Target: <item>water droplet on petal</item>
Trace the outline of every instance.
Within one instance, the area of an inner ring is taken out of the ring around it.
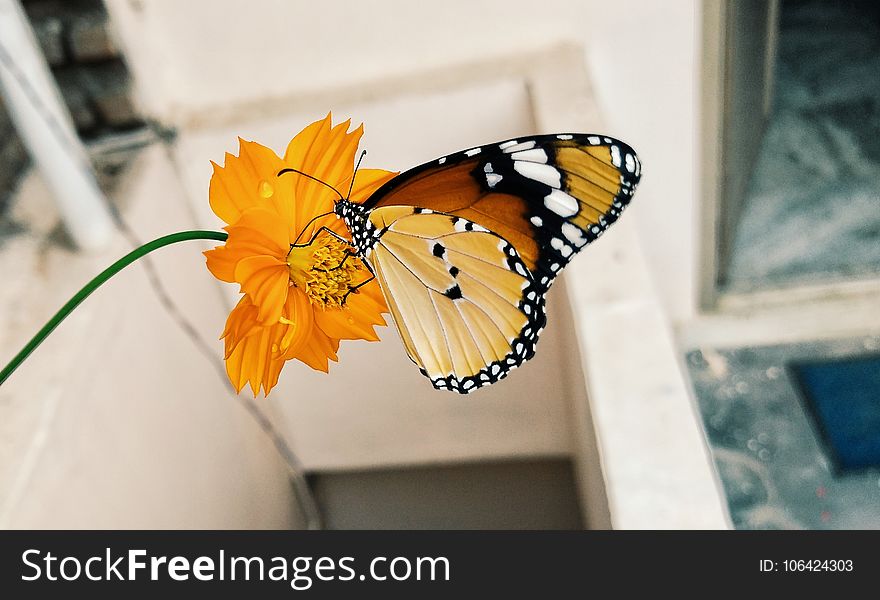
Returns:
[[[349,316],[347,319],[347,321],[350,325],[354,325],[355,321],[353,317]]]
[[[274,189],[270,183],[263,179],[260,183],[258,188],[259,194],[263,198],[270,198],[274,193]]]

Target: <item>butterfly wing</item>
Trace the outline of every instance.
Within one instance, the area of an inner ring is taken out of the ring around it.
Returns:
[[[408,207],[393,206],[374,209],[369,218],[378,235],[369,252],[369,258],[409,356],[437,388],[467,393],[504,377],[511,370],[533,356],[535,343],[545,323],[544,298],[513,246],[496,234],[460,217]]]
[[[479,147],[447,156],[404,172],[378,189],[362,206],[367,209],[395,206],[420,207],[461,217],[494,232],[512,244],[531,274],[538,289],[544,292],[577,252],[601,235],[620,215],[631,199],[641,174],[641,165],[634,151],[624,143],[609,137],[589,134],[559,134],[520,138]]]

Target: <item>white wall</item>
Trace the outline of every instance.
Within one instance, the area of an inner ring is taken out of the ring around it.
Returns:
[[[78,307],[0,388],[0,528],[295,528],[304,526],[285,466],[269,439],[234,397],[229,387],[162,306],[142,265],[132,265],[109,281]],[[0,250],[0,266],[6,282],[0,294],[0,343],[4,363],[83,283],[131,248],[119,235],[102,251],[81,254],[57,242],[57,218],[50,192],[34,172],[25,178],[11,206],[13,222],[28,224],[22,233],[6,238]],[[193,228],[193,220],[171,163],[161,148],[155,146],[138,157],[112,194],[132,228],[147,241],[169,232]],[[203,340],[214,341],[227,309],[199,253],[206,245],[189,241],[151,254],[158,278],[180,312]]]
[[[628,141],[638,150],[645,168],[640,198],[651,199],[633,209],[652,267],[653,279],[674,322],[691,317],[695,307],[694,214],[696,199],[693,173],[695,128],[695,3],[688,0],[608,2],[604,0],[481,1],[449,0],[430,4],[405,0],[378,0],[370,2],[319,2],[271,0],[106,0],[139,87],[145,110],[167,125],[183,126],[210,118],[210,114],[228,114],[230,105],[251,109],[263,102],[293,100],[301,97],[487,58],[518,54],[566,41],[583,45],[608,132]]]

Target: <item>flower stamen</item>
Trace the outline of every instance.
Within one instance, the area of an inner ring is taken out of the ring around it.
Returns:
[[[317,237],[308,245],[291,247],[287,257],[291,284],[303,290],[312,304],[323,308],[343,308],[347,297],[353,287],[353,281],[362,279],[367,270],[360,259],[352,253],[350,247],[340,240],[328,233]]]

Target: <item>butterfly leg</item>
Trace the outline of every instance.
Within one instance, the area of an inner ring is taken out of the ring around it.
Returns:
[[[292,246],[296,246],[302,236],[312,223],[319,219],[330,215],[334,213],[334,211],[330,211],[325,213],[320,214],[312,218],[302,229],[293,243]],[[314,240],[317,235],[315,235],[309,243]]]
[[[291,244],[291,248],[298,247],[296,248],[305,247],[311,245],[321,233],[325,232],[332,236],[342,243],[354,249],[352,242],[346,239],[337,233],[325,226],[323,226],[317,230],[309,241],[309,242],[301,244]]]
[[[351,286],[348,291],[343,298],[342,302],[343,306],[347,300],[348,296],[353,293],[359,293],[359,288],[364,286],[375,280],[375,275],[371,272],[371,276],[367,279],[360,283],[354,286]],[[368,271],[371,268],[367,267]]]
[[[343,298],[342,303],[344,305],[349,295],[353,293],[359,293],[359,288],[364,286],[376,279],[375,273],[372,267],[367,260],[361,259],[362,263],[369,272],[370,273],[370,277],[362,282],[354,286],[351,286],[348,291]],[[353,254],[348,256],[354,256]]]
[[[321,269],[314,267],[313,268],[318,271],[325,272],[330,272],[335,271],[341,269],[347,260],[352,257],[356,256],[356,254],[352,252],[347,252],[342,260],[336,266],[329,269]]]
[[[314,234],[308,243],[300,244],[291,244],[291,248],[296,247],[305,247],[311,245],[320,234],[325,232],[354,250],[355,246],[351,242],[325,226],[321,226]],[[342,303],[344,305],[349,295],[353,293],[359,293],[359,289],[372,281],[376,278],[373,269],[366,260],[362,260],[362,263],[370,273],[370,277],[357,285],[351,286],[343,298]],[[338,265],[330,269],[324,270],[320,270],[326,272],[337,270],[341,268],[350,257],[357,257],[356,252],[348,252]]]

